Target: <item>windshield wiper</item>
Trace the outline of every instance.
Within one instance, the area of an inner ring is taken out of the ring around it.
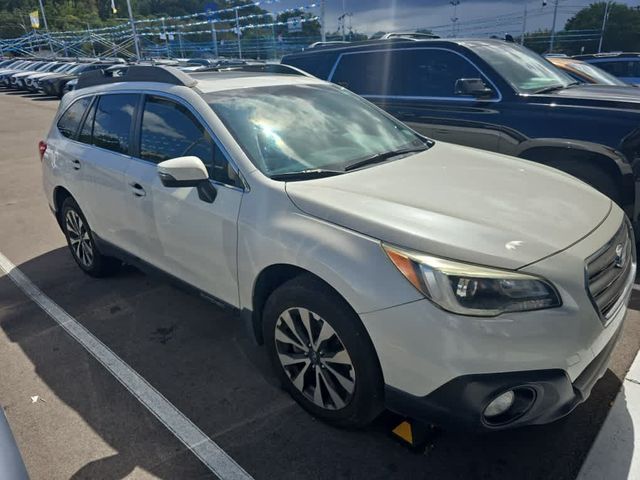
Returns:
[[[345,167],[345,171],[349,171],[353,170],[369,165],[382,162],[393,157],[405,154],[422,152],[426,150],[430,147],[426,144],[425,146],[395,150],[391,151],[378,153],[371,156],[348,165]]]
[[[276,180],[285,180],[289,181],[302,180],[307,180],[311,179],[328,177],[338,175],[345,173],[344,171],[339,170],[317,169],[306,169],[308,170],[297,171],[271,175],[269,178]]]
[[[534,94],[538,94],[551,93],[555,91],[562,90],[569,87],[575,86],[580,84],[580,82],[575,81],[577,82],[573,82],[566,85],[556,85],[540,89],[533,92]]]

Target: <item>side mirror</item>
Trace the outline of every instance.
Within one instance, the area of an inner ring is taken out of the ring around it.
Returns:
[[[157,169],[160,180],[165,187],[172,188],[195,187],[198,189],[198,194],[200,199],[208,203],[213,203],[217,194],[216,190],[209,180],[209,176],[206,168],[202,161],[198,157],[192,156],[186,156],[170,159],[162,162],[157,165]]]
[[[485,85],[482,79],[478,78],[464,78],[456,80],[455,84],[455,95],[468,96],[472,96],[478,98],[488,98],[493,96],[493,90]]]

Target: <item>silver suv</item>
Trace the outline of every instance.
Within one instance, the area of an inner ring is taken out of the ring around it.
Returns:
[[[125,67],[107,72],[97,71],[81,76],[77,90],[64,97],[45,143],[41,143],[45,193],[79,267],[91,276],[109,275],[125,262],[173,276],[209,299],[235,307],[265,346],[284,387],[308,412],[339,426],[362,426],[376,417],[384,407],[420,419],[492,429],[554,421],[585,400],[604,371],[622,327],[636,269],[635,242],[625,214],[605,196],[567,174],[531,162],[426,139],[370,103],[340,87],[308,76],[236,71],[188,75],[168,67]]]

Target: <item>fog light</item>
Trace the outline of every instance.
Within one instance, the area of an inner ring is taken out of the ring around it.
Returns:
[[[495,398],[484,410],[484,417],[489,418],[495,417],[504,413],[513,405],[515,397],[514,391],[510,390]]]

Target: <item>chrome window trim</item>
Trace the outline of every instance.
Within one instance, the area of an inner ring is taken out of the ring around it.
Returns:
[[[492,86],[497,93],[497,98],[484,100],[471,97],[447,97],[425,96],[382,95],[360,94],[364,98],[386,98],[410,100],[440,100],[470,102],[477,102],[496,103],[502,101],[503,97],[501,92],[489,76],[484,73],[475,63],[466,56],[461,53],[449,48],[439,47],[408,47],[404,48],[388,48],[341,53],[336,60],[326,80],[332,82],[336,70],[343,56],[383,52],[432,50],[437,50],[450,52],[461,57],[474,67]]]

